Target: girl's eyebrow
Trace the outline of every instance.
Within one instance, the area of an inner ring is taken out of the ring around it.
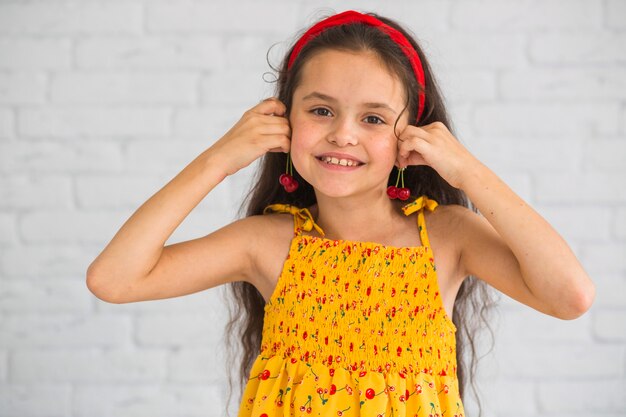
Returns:
[[[324,100],[335,103],[337,102],[337,99],[322,93],[315,91],[303,97],[302,101],[310,100],[315,98]],[[396,111],[385,103],[375,102],[369,102],[367,103],[363,103],[364,106],[370,108],[381,108],[386,109],[390,111],[395,115]]]

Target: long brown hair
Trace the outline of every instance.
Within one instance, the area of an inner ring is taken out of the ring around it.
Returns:
[[[289,70],[287,64],[293,45],[286,54],[279,68],[272,68],[277,74],[276,97],[286,105],[288,118],[294,92],[300,81],[302,67],[314,54],[324,50],[334,50],[354,52],[373,52],[402,83],[407,93],[406,109],[409,113],[409,120],[415,125],[417,110],[419,85],[408,60],[398,45],[378,29],[364,24],[352,24],[329,28],[306,44]],[[488,286],[476,277],[467,276],[461,286],[455,300],[452,319],[456,327],[457,361],[457,373],[461,398],[465,399],[465,383],[470,380],[478,404],[481,409],[474,378],[477,361],[475,338],[478,330],[487,327],[493,336],[488,320],[488,312],[495,304]],[[225,328],[227,350],[231,365],[239,359],[239,389],[244,389],[253,363],[259,353],[261,343],[265,302],[259,291],[251,283],[241,281],[228,284],[233,300],[229,303],[230,319]],[[264,154],[251,190],[242,203],[239,213],[245,212],[245,216],[260,215],[268,204],[281,203],[307,207],[317,203],[313,188],[294,169],[293,173],[300,185],[296,192],[287,193],[279,183],[277,178],[286,170],[287,154],[280,152]],[[450,185],[431,166],[408,166],[404,173],[405,185],[410,187],[412,196],[426,195],[442,205],[459,204],[477,212],[463,191]],[[404,34],[416,50],[421,61],[425,75],[425,106],[419,125],[426,125],[436,121],[442,122],[454,135],[439,88],[424,54],[415,39],[395,21],[373,13],[368,13]],[[395,184],[397,171],[394,167],[389,177],[389,185]],[[232,376],[229,372],[229,402],[232,394]],[[464,357],[468,348],[470,359],[469,370]],[[237,358],[238,348],[243,350],[241,357]]]

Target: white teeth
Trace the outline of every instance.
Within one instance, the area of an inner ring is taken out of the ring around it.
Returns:
[[[358,165],[358,162],[350,160],[344,159],[340,159],[333,157],[327,156],[320,158],[325,162],[331,164],[346,166],[354,166]]]

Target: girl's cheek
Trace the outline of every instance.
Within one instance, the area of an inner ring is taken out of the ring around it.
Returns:
[[[389,138],[386,140],[382,139],[378,139],[375,143],[379,144],[378,151],[385,153],[391,153],[395,155],[397,153],[398,149],[398,142],[397,140],[394,136],[393,138]]]
[[[315,131],[310,124],[300,123],[295,124],[291,125],[291,137],[292,147],[299,147],[306,146],[314,141],[317,136]]]
[[[294,161],[299,160],[301,156],[307,153],[307,140],[305,135],[303,135],[301,130],[295,130],[292,128],[291,142],[290,147],[291,158],[293,162]]]

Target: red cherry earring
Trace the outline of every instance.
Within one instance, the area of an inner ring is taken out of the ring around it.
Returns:
[[[297,189],[299,185],[297,181],[293,176],[293,169],[292,162],[290,157],[290,153],[288,153],[287,160],[286,169],[286,173],[281,174],[279,178],[279,183],[284,186],[285,191],[289,193],[293,192]]]
[[[391,200],[397,198],[404,201],[408,199],[410,195],[410,189],[404,187],[404,175],[403,175],[405,168],[400,168],[398,171],[398,175],[395,186],[389,186],[387,189],[387,194]],[[402,179],[401,181],[402,187],[398,189],[398,184],[400,180],[400,176]]]

